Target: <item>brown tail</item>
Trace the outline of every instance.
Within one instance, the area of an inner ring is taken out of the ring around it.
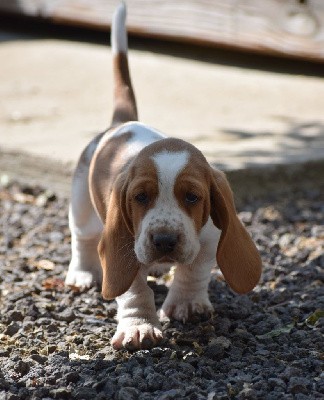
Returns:
[[[132,86],[128,65],[127,50],[128,50],[127,33],[125,24],[126,16],[126,7],[124,3],[121,3],[116,10],[113,17],[111,31],[111,42],[113,58],[114,95],[114,108],[112,120],[112,126],[114,126],[130,121],[138,120],[137,107],[134,92]]]

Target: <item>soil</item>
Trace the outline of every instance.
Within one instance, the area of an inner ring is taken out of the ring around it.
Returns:
[[[324,399],[323,359],[324,301],[323,284],[324,198],[323,162],[297,168],[288,174],[282,170],[230,174],[237,197],[238,212],[254,239],[263,259],[263,275],[260,284],[248,295],[240,296],[232,293],[218,272],[213,273],[210,285],[210,297],[215,310],[209,319],[195,318],[188,324],[172,321],[163,324],[165,339],[162,345],[151,350],[129,351],[114,351],[110,345],[110,340],[116,328],[116,302],[103,300],[99,290],[95,288],[83,292],[63,286],[70,257],[70,233],[68,227],[68,198],[58,190],[26,181],[12,181],[5,175],[1,175],[0,204],[0,400],[39,399],[114,399],[118,400],[221,399]],[[162,305],[170,279],[169,274],[159,278],[152,278],[149,283],[154,290],[157,308]]]

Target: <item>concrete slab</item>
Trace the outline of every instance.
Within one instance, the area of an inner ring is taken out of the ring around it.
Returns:
[[[141,121],[151,125],[171,136],[179,137],[190,141],[203,151],[209,160],[226,169],[237,169],[247,167],[299,162],[324,158],[324,79],[319,76],[305,76],[294,73],[255,69],[252,63],[250,68],[242,68],[237,64],[226,65],[153,52],[151,44],[148,50],[130,49],[131,72],[136,93]],[[12,34],[4,31],[0,34],[1,83],[0,88],[0,147],[3,152],[22,153],[60,162],[69,166],[74,165],[82,149],[93,136],[108,127],[112,110],[112,93],[111,54],[107,39],[107,45],[50,38],[37,35]]]

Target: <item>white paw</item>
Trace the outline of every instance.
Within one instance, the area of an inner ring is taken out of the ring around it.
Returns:
[[[117,330],[111,341],[111,343],[114,349],[118,350],[122,348],[125,348],[129,350],[145,349],[149,349],[155,346],[163,339],[163,335],[160,326],[149,323],[142,323],[142,321],[135,322],[137,321],[132,320],[131,322],[127,323],[123,322],[122,326],[118,325]]]
[[[177,299],[175,302],[171,295],[170,298],[167,297],[160,310],[159,315],[161,319],[169,318],[178,320],[184,323],[192,317],[192,316],[197,315],[209,316],[213,313],[214,309],[208,298],[202,298],[183,300],[185,299]]]
[[[100,284],[101,282],[101,278],[96,273],[85,271],[81,271],[69,270],[66,277],[65,282],[66,286],[75,286],[80,288],[83,289],[89,288]]]

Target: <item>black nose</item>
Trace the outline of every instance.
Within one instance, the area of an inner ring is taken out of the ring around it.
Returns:
[[[173,251],[177,243],[177,236],[176,234],[168,233],[156,233],[152,235],[152,241],[154,245],[159,252],[163,254],[167,254]]]

